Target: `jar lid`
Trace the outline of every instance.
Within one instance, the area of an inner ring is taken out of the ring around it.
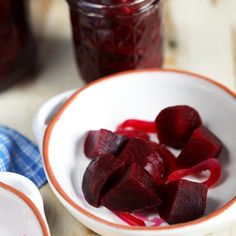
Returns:
[[[163,1],[161,0],[67,0],[71,8],[72,9],[77,10],[83,11],[81,12],[86,13],[90,12],[92,16],[94,12],[97,16],[97,14],[101,13],[104,15],[125,15],[129,16],[132,14],[136,14],[145,11],[149,9],[153,6],[158,4]]]

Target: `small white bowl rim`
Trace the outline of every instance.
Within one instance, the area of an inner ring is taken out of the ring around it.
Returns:
[[[209,83],[214,85],[225,91],[226,93],[230,95],[236,100],[236,94],[231,90],[222,84],[205,76],[195,73],[184,70],[172,69],[139,69],[137,70],[130,70],[114,74],[101,78],[86,85],[80,89],[75,92],[63,105],[59,111],[50,122],[46,129],[45,134],[43,140],[43,156],[45,168],[48,177],[50,182],[53,186],[56,192],[71,206],[77,211],[86,216],[98,222],[114,228],[125,230],[129,230],[134,231],[134,230],[151,231],[159,231],[175,229],[179,229],[185,227],[194,225],[205,222],[221,214],[226,210],[236,203],[236,197],[227,202],[224,206],[209,214],[196,220],[191,221],[184,223],[177,224],[165,226],[146,227],[142,226],[128,226],[110,222],[99,217],[91,213],[85,209],[79,206],[76,202],[72,200],[69,196],[63,189],[57,180],[53,172],[53,170],[50,164],[48,152],[50,139],[52,132],[53,128],[70,104],[79,96],[81,92],[91,87],[92,86],[107,80],[115,79],[119,79],[120,76],[131,74],[144,73],[144,72],[171,73],[183,74],[184,75],[191,76],[195,79],[198,79],[209,82]]]
[[[50,236],[50,235],[48,231],[47,224],[46,224],[44,219],[36,205],[33,202],[33,201],[22,192],[11,186],[5,183],[0,181],[0,188],[4,189],[4,190],[9,192],[13,194],[17,197],[19,198],[27,204],[27,205],[32,211],[39,223],[43,234],[45,236]]]

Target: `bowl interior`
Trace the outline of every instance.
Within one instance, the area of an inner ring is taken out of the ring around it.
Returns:
[[[28,204],[12,191],[7,189],[1,185],[0,188],[0,194],[1,198],[0,205],[0,235],[9,236],[15,236],[19,235],[20,236],[25,235],[44,236],[43,231],[41,226],[36,216]]]
[[[186,104],[195,108],[200,114],[205,125],[207,126],[222,140],[227,151],[223,152],[220,158],[223,165],[223,174],[219,184],[209,191],[206,215],[221,207],[235,196],[236,190],[235,184],[236,174],[235,167],[236,169],[236,147],[235,143],[236,137],[236,101],[234,97],[218,86],[206,80],[199,78],[194,75],[177,73],[177,72],[149,71],[117,75],[111,79],[107,79],[94,84],[86,89],[81,91],[77,95],[63,111],[58,119],[54,124],[50,137],[48,148],[48,160],[51,169],[49,177],[53,174],[59,184],[67,195],[77,204],[91,213],[108,221],[116,223],[123,224],[118,218],[102,207],[98,209],[91,206],[85,201],[81,188],[82,179],[85,170],[90,161],[84,156],[83,149],[83,145],[86,132],[90,130],[103,128],[114,130],[119,123],[130,118],[134,118],[148,120],[154,120],[157,114],[165,107],[180,104]]]

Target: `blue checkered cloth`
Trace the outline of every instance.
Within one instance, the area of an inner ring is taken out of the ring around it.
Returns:
[[[5,171],[14,172],[22,175],[28,178],[35,183],[37,187],[41,187],[42,185],[46,183],[46,177],[44,171],[41,157],[37,146],[28,139],[22,135],[18,132],[10,128],[4,126],[0,126],[0,171]]]

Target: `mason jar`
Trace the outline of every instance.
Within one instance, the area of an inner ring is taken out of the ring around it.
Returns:
[[[37,52],[36,45],[28,20],[28,10],[26,4],[24,0],[0,0],[0,90],[5,89],[17,82],[23,79],[30,78],[34,74],[36,70]]]
[[[78,67],[82,77],[85,82],[90,82],[107,75],[122,71],[133,69],[152,68],[161,67],[163,62],[163,0],[66,0],[69,4],[75,53]]]

